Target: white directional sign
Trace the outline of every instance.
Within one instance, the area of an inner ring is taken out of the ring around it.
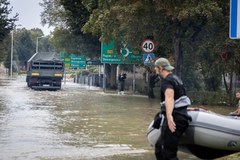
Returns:
[[[240,39],[240,0],[230,0],[230,28],[229,37],[232,39]]]
[[[141,45],[141,48],[144,53],[152,53],[155,49],[155,45],[153,41],[149,39],[146,39],[146,41],[145,39]]]

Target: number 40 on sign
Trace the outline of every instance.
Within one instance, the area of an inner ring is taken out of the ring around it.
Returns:
[[[144,53],[152,53],[155,49],[155,45],[153,41],[149,39],[147,39],[143,41],[141,45],[141,48]]]

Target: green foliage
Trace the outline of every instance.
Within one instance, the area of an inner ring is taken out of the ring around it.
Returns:
[[[51,26],[55,26],[56,28],[51,39],[51,43],[52,42],[56,50],[61,51],[66,51],[78,54],[83,54],[89,57],[99,57],[100,47],[100,43],[97,37],[95,37],[90,34],[83,34],[81,30],[82,26],[86,23],[90,16],[90,12],[82,2],[78,0],[53,0],[55,1],[48,0],[44,0],[41,4],[44,8],[44,12],[42,12],[42,23],[47,25],[47,23]],[[88,4],[91,5],[91,3]]]
[[[36,46],[34,42],[31,37],[31,32],[25,29],[21,29],[23,30],[17,30],[15,34],[14,32],[14,55],[18,55],[19,65],[22,66],[26,65],[27,60],[35,53],[35,50]]]
[[[12,12],[12,7],[10,7],[10,2],[7,0],[0,0],[0,45],[1,49],[3,49],[5,50],[1,50],[0,55],[0,62],[7,58],[7,53],[5,49],[3,48],[6,48],[6,46],[5,42],[3,42],[7,37],[11,30],[15,27],[14,22],[18,20],[18,14],[15,15],[11,18],[9,18],[9,16]]]
[[[99,56],[100,45],[97,42],[99,37],[100,41],[109,42],[113,40],[118,43],[124,41],[128,43],[133,47],[138,49],[144,38],[150,38],[157,42],[156,57],[169,57],[175,64],[176,72],[181,76],[189,90],[200,90],[217,91],[220,89],[222,76],[228,73],[235,73],[239,74],[240,67],[239,42],[233,40],[229,40],[228,35],[229,7],[229,1],[195,0],[134,0],[130,1],[126,0],[69,0],[44,0],[42,4],[45,8],[43,17],[49,25],[61,26],[55,30],[53,38],[51,40],[58,50],[74,50],[79,53],[86,53],[90,55]],[[227,52],[228,56],[226,60],[222,60],[220,56],[222,52]],[[231,85],[226,87],[230,94],[232,89]],[[88,49],[94,46],[98,46],[94,49],[88,53]],[[91,36],[84,34],[90,34],[96,37],[95,41]]]
[[[150,22],[156,18],[150,17],[155,15],[151,9],[147,7],[150,4],[147,4],[143,1],[112,1],[106,5],[102,5],[93,11],[90,17],[88,22],[86,23],[82,29],[86,33],[92,33],[93,35],[100,36],[100,40],[105,42],[109,42],[112,40],[119,42],[123,40],[131,44],[132,47],[139,47],[143,39],[147,35],[152,35],[151,27],[149,26],[154,26],[154,22]]]
[[[0,43],[0,48],[1,52],[0,57],[0,62],[4,61],[6,58],[8,51],[7,53],[6,42],[4,42],[8,40],[5,39],[4,41]]]
[[[92,57],[99,57],[100,49],[100,45],[99,41],[92,37],[88,35],[80,35],[72,34],[69,30],[61,28],[54,29],[53,36],[50,40],[53,45],[58,52],[63,51],[64,51],[77,54],[78,55],[84,54],[85,56]]]
[[[97,66],[89,65],[88,67],[88,71],[91,73],[99,73],[99,66]]]
[[[38,50],[42,52],[47,51],[53,51],[54,50],[50,43],[48,41],[48,37],[43,37],[42,38],[43,34],[42,30],[37,28],[29,30],[28,30],[24,28],[20,29],[17,29],[12,31],[13,35],[13,61],[17,63],[20,67],[26,66],[26,63],[33,54],[35,53],[36,49],[36,42],[38,36],[39,47]],[[1,53],[4,53],[5,55],[3,58],[4,64],[6,68],[10,68],[10,63],[11,47],[11,43],[12,37],[10,33],[7,38],[1,43],[0,44],[2,51]]]
[[[11,59],[10,55],[11,41],[10,36],[6,38],[0,43],[1,51],[2,54],[1,53],[0,55],[2,55],[2,57],[1,59],[3,63],[6,68],[10,68],[10,59]]]
[[[217,2],[213,2],[209,0],[199,1],[198,2],[185,0],[179,1],[148,1],[142,0],[126,1],[122,1],[111,1],[108,6],[104,5],[93,10],[88,22],[84,26],[82,29],[85,33],[91,33],[97,36],[100,36],[100,40],[106,42],[113,40],[120,42],[123,40],[129,43],[134,47],[139,47],[144,38],[149,37],[157,41],[157,56],[161,56],[165,55],[168,57],[174,57],[176,72],[182,75],[184,66],[183,61],[185,55],[189,53],[187,47],[190,45],[184,46],[184,45],[195,41],[203,30],[204,27],[210,34],[215,26],[214,24],[223,18],[224,14],[222,13],[222,9]],[[193,49],[197,51],[197,48]],[[190,66],[187,63],[186,66]],[[198,46],[202,44],[198,44]]]
[[[9,18],[10,13],[11,15],[12,10],[13,9],[9,7],[10,3],[8,0],[0,0],[0,34],[1,32],[0,37],[0,42],[3,41],[10,31],[15,27],[14,22],[17,21],[18,15],[17,13],[16,15],[12,17],[14,18]]]
[[[67,26],[65,25],[66,19],[66,13],[64,9],[61,5],[61,0],[43,0],[42,3],[40,3],[38,4],[44,8],[44,10],[41,14],[41,22],[43,25],[56,26]]]
[[[74,32],[76,34],[82,34],[81,31],[82,26],[86,23],[90,14],[89,12],[82,3],[82,1],[78,0],[61,0],[60,2],[61,4],[64,8],[66,12],[65,13],[67,18],[66,23],[66,25],[70,27],[70,31]]]
[[[187,93],[191,100],[193,105],[226,105],[235,106],[233,105],[237,104],[235,97],[234,98],[233,94],[230,95],[225,92],[217,92],[197,91],[190,91]]]

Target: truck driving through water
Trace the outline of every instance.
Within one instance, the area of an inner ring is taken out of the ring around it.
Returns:
[[[61,89],[61,82],[63,78],[64,72],[64,63],[61,59],[59,54],[55,52],[40,52],[36,53],[28,60],[27,65],[27,76],[26,78],[27,86],[33,89],[40,89],[57,90]]]

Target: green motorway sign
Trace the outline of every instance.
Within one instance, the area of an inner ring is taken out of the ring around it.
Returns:
[[[84,55],[80,56],[79,56],[72,54],[68,54],[65,52],[61,52],[60,54],[63,61],[64,61],[64,65],[65,67],[74,68],[86,68],[86,57]]]
[[[70,63],[70,67],[73,68],[86,68],[86,58],[87,57],[83,56],[70,55],[71,62]]]
[[[116,51],[114,44],[114,42],[111,42],[107,44],[106,43],[102,43],[101,46],[101,61],[102,63],[119,64],[137,64],[142,63],[142,54],[139,50],[133,49],[129,46],[126,44],[121,45],[119,52]]]

